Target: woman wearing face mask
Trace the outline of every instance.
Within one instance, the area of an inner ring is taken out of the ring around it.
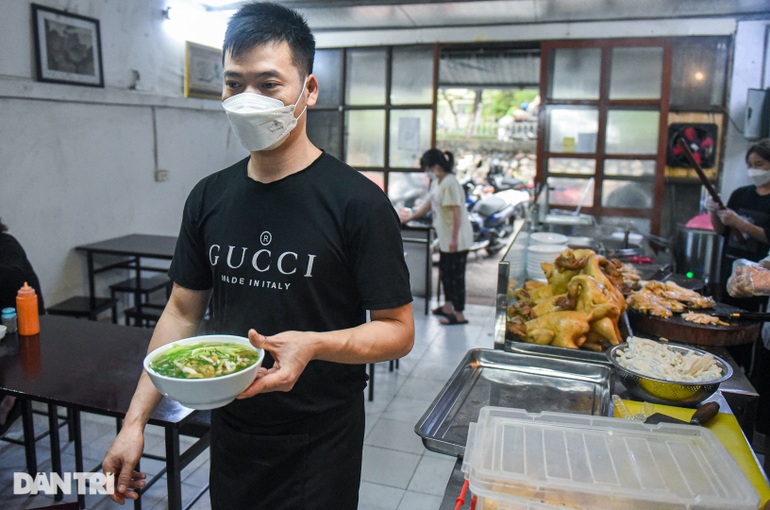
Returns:
[[[431,209],[433,213],[433,224],[439,243],[440,257],[439,266],[441,281],[444,287],[445,304],[433,310],[433,314],[443,316],[440,323],[447,325],[468,324],[464,315],[465,297],[465,272],[468,253],[473,240],[473,230],[465,207],[465,194],[453,172],[454,158],[452,152],[444,152],[434,148],[425,152],[419,161],[422,169],[428,172],[432,180],[427,200],[413,213],[400,219],[403,224],[423,216]]]
[[[725,243],[721,267],[721,281],[724,288],[732,271],[733,262],[741,257],[755,262],[765,257],[770,249],[770,139],[764,139],[748,148],[745,159],[748,167],[748,176],[754,184],[736,189],[730,196],[725,209],[720,209],[712,200],[707,203],[713,227],[718,234],[725,236]],[[736,301],[723,290],[720,300],[747,310],[757,310],[764,304],[762,299],[754,300],[740,299]],[[731,231],[738,230],[742,232],[745,242],[741,242]]]
[[[770,139],[764,139],[748,148],[745,158],[748,168],[747,173],[753,184],[736,189],[730,196],[725,209],[720,210],[717,204],[710,200],[707,203],[712,224],[716,232],[725,238],[720,270],[721,293],[719,297],[720,302],[749,311],[763,311],[767,303],[767,297],[758,296],[754,297],[734,298],[728,294],[726,287],[735,259],[746,259],[756,262],[764,258],[770,249]],[[743,367],[748,374],[751,370],[753,344],[746,344],[732,347],[728,349],[739,365]],[[731,231],[738,230],[743,234],[743,242]]]

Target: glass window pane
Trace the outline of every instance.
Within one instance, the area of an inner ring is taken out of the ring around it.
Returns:
[[[610,99],[660,99],[663,62],[663,47],[648,47],[630,48],[622,47],[612,49],[612,60],[610,76],[610,89],[609,93]]]
[[[555,99],[598,99],[600,91],[601,61],[601,48],[577,48],[573,49],[555,49],[552,56],[552,66],[551,97]]]
[[[353,167],[380,167],[384,166],[385,126],[385,110],[355,110],[346,112],[346,131],[345,136],[346,162]]]
[[[605,207],[644,209],[652,208],[654,192],[654,183],[611,179],[604,179],[602,182],[601,205]]]
[[[385,105],[387,53],[385,49],[350,49],[347,53],[347,60],[346,103],[352,105]]]
[[[607,159],[604,164],[604,176],[633,176],[637,177],[648,176],[654,176],[656,162],[653,160],[641,160],[637,159],[633,160]]]
[[[433,51],[431,47],[424,48],[394,48],[393,53],[391,93],[390,102],[395,105],[408,104],[431,104],[433,97]]]
[[[548,161],[548,173],[552,174],[556,173],[561,174],[566,174],[587,175],[591,176],[595,175],[596,165],[596,161],[592,159],[564,158],[550,158]]]
[[[318,106],[336,106],[340,104],[341,74],[341,50],[317,50],[315,54],[314,64],[313,69],[319,83],[319,93],[317,103]]]
[[[659,111],[631,110],[610,110],[608,113],[606,133],[606,147],[605,152],[609,154],[656,154],[658,146],[658,133]]]
[[[397,211],[404,209],[415,209],[422,203],[427,196],[430,180],[425,172],[389,172],[389,180],[387,193],[393,205]]]
[[[392,110],[390,117],[390,167],[406,167],[413,168],[417,167],[420,156],[430,147],[430,134],[432,114],[432,110]]]
[[[589,207],[593,206],[593,180],[577,178],[567,178],[549,177],[548,180],[549,193],[548,197],[550,206],[567,206],[575,208],[582,203],[582,207]]]
[[[672,47],[672,63],[670,101],[671,105],[679,107],[702,108],[713,105],[724,106],[724,102],[726,74],[728,67],[728,39],[724,37],[691,37],[693,38],[676,39]]]
[[[596,152],[596,146],[598,127],[598,110],[594,108],[553,107],[548,109],[548,152],[583,153],[589,153]]]
[[[384,172],[372,171],[362,171],[361,174],[365,176],[380,187],[384,192],[385,186],[385,181]]]
[[[307,126],[307,132],[310,139],[316,146],[324,150],[337,158],[341,158],[342,153],[341,128],[341,115],[335,111],[317,111],[309,109],[307,112],[308,117]]]

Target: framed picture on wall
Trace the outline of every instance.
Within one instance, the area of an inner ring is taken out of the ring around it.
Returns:
[[[98,20],[38,5],[32,3],[32,12],[34,32],[37,80],[43,82],[63,83],[99,87],[104,87],[99,22]]]
[[[223,84],[223,76],[222,53],[220,49],[187,41],[186,46],[184,85],[184,97],[191,97],[221,100]]]

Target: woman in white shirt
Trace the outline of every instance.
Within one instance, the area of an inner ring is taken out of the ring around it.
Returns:
[[[452,153],[433,148],[425,152],[420,160],[421,168],[429,174],[432,180],[427,199],[416,211],[402,219],[402,223],[406,223],[422,216],[431,210],[433,214],[433,226],[436,231],[440,253],[439,268],[441,281],[444,287],[445,301],[443,305],[433,310],[433,314],[443,316],[441,323],[445,325],[468,324],[464,314],[466,293],[465,274],[468,253],[473,241],[473,232],[466,207],[466,199],[464,191],[454,174],[454,157]]]

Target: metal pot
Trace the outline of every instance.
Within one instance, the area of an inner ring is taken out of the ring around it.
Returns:
[[[644,251],[641,245],[631,243],[627,243],[622,240],[610,237],[601,238],[601,245],[603,246],[606,256],[612,258],[626,258],[644,255]]]
[[[703,280],[705,284],[715,280],[719,274],[720,258],[722,243],[722,237],[716,234],[713,230],[697,229],[688,228],[678,224],[675,236],[676,241],[673,247],[675,273],[682,274],[692,273],[693,277]]]

